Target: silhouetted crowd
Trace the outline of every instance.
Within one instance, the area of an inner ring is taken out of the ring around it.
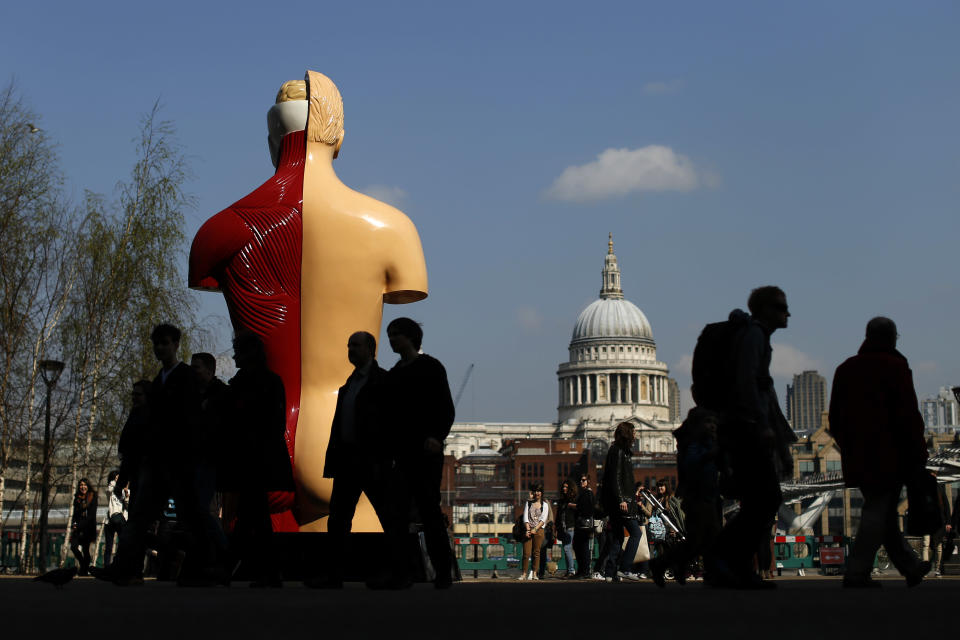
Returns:
[[[256,587],[282,587],[283,568],[273,543],[270,496],[296,489],[285,437],[286,403],[282,379],[268,368],[262,340],[251,332],[239,332],[233,342],[237,374],[226,384],[216,377],[216,359],[209,353],[194,353],[189,366],[178,359],[181,330],[162,323],[150,335],[161,370],[152,382],[140,381],[133,385],[132,407],[118,444],[121,469],[110,474],[104,569],[91,568],[89,545],[96,537],[97,493],[85,478],[78,485],[71,536],[80,574],[93,573],[120,586],[142,585],[145,566],[185,587],[228,584],[240,571]],[[443,461],[443,443],[454,420],[453,404],[443,365],[420,351],[423,332],[415,321],[401,317],[388,326],[389,341],[401,360],[388,372],[375,361],[376,341],[368,332],[351,335],[346,353],[355,370],[340,391],[323,475],[334,478],[324,568],[304,581],[308,586],[329,588],[343,586],[342,546],[362,491],[371,499],[386,534],[388,555],[382,574],[367,576],[370,588],[399,589],[412,585],[409,532],[415,521],[424,532],[435,587],[448,589],[453,579],[452,553],[440,504],[439,484]],[[114,536],[118,538],[116,555],[112,553]]]
[[[634,426],[630,421],[618,424],[606,457],[596,498],[590,488],[586,472],[562,485],[552,519],[540,485],[533,486],[514,529],[514,538],[524,544],[520,580],[536,580],[543,575],[547,545],[562,543],[569,578],[591,578],[611,582],[649,578],[662,588],[670,576],[682,585],[693,574],[714,588],[772,589],[772,535],[781,501],[780,480],[792,479],[793,463],[790,446],[797,439],[780,409],[770,372],[772,333],[787,326],[790,315],[784,291],[772,285],[752,290],[748,302],[749,313],[736,309],[723,321],[706,325],[694,350],[691,391],[696,405],[674,434],[677,444],[678,487],[674,496],[663,481],[651,489],[633,481]],[[944,488],[926,468],[927,448],[911,373],[905,357],[896,350],[898,331],[890,318],[876,317],[867,324],[866,337],[857,354],[839,366],[834,377],[829,416],[830,431],[841,451],[844,484],[861,490],[864,497],[862,516],[842,584],[847,588],[877,588],[881,584],[870,576],[881,543],[909,586],[918,585],[933,566],[921,560],[906,541],[899,527],[897,508],[904,485],[909,494],[908,531],[913,535],[930,535],[938,573],[952,553],[960,508],[950,517]],[[592,546],[599,544],[597,565],[591,568]],[[733,506],[726,520],[723,516],[724,501]]]
[[[747,313],[735,308],[726,320],[706,325],[697,342],[692,367],[694,407],[676,432],[678,480],[675,495],[664,480],[650,487],[634,481],[634,426],[630,421],[617,424],[595,495],[586,470],[566,481],[552,506],[540,485],[532,486],[512,535],[523,547],[520,580],[537,580],[545,570],[547,549],[555,542],[562,544],[569,578],[590,578],[611,582],[649,578],[661,588],[669,577],[681,584],[693,576],[716,588],[773,589],[771,532],[782,500],[780,481],[792,477],[791,444],[797,439],[781,412],[770,373],[772,333],[787,326],[790,315],[784,291],[771,285],[751,291]],[[295,490],[285,435],[285,399],[282,379],[269,369],[262,342],[254,333],[239,332],[233,344],[238,373],[226,384],[217,378],[214,357],[195,353],[189,366],[178,360],[180,330],[159,324],[150,336],[161,370],[152,382],[140,381],[133,387],[133,406],[118,445],[122,467],[110,477],[106,566],[98,575],[119,585],[142,584],[145,558],[156,556],[162,569],[184,586],[228,583],[240,565],[255,587],[281,586],[283,575],[272,541],[269,493]],[[454,406],[443,364],[421,351],[423,329],[410,318],[398,318],[387,326],[388,339],[399,360],[388,372],[376,362],[376,338],[361,330],[348,337],[347,358],[354,368],[338,394],[322,475],[333,480],[324,560],[303,581],[310,588],[339,588],[354,571],[343,552],[361,494],[367,495],[386,533],[386,560],[364,580],[371,589],[403,589],[411,586],[410,532],[420,530],[428,558],[424,571],[439,589],[450,587],[457,572],[439,499],[444,443],[454,420]],[[953,548],[959,510],[950,519],[943,489],[925,468],[927,450],[911,373],[905,357],[897,351],[897,327],[888,317],[870,319],[860,351],[836,368],[830,405],[829,428],[841,451],[844,482],[864,494],[862,515],[843,583],[846,588],[877,588],[870,574],[881,543],[909,586],[919,584],[932,567],[907,545],[898,524],[897,506],[904,485],[910,494],[909,531]],[[97,493],[85,478],[79,484],[74,504],[73,547],[82,574],[90,570],[89,544],[96,532]],[[736,506],[724,520],[723,501]],[[120,539],[115,557],[110,554],[114,535]],[[175,517],[175,532],[163,531]]]

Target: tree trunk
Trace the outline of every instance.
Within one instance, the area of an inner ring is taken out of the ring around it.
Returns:
[[[27,539],[28,528],[27,526],[30,498],[32,467],[32,430],[27,430],[26,459],[26,469],[23,505],[21,517],[20,538],[20,551],[19,568],[21,573],[27,573],[28,569],[28,559],[27,552],[28,548]]]

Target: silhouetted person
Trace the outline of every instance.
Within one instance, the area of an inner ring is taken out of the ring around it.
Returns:
[[[946,521],[945,530],[945,535],[943,543],[941,562],[939,569],[941,574],[945,574],[945,564],[951,561],[955,548],[955,542],[960,526],[960,498],[954,501],[952,513]]]
[[[239,492],[234,538],[242,561],[253,580],[251,587],[282,587],[282,574],[272,546],[272,527],[268,492],[293,491],[294,483],[285,440],[285,394],[282,379],[268,368],[263,343],[256,334],[242,331],[233,341],[234,357],[238,371],[229,383],[232,392],[234,436],[239,443],[237,461],[238,467],[232,474]]]
[[[622,578],[639,579],[632,569],[642,534],[639,521],[641,517],[640,506],[635,498],[634,479],[632,463],[632,447],[634,439],[634,426],[628,422],[621,422],[615,429],[614,442],[608,451],[604,465],[601,497],[605,511],[609,518],[608,525],[605,530],[607,555],[603,568],[603,576],[609,582],[619,582]],[[624,529],[628,531],[629,537],[626,547],[621,550],[624,539]]]
[[[713,586],[744,588],[774,588],[774,583],[763,581],[753,568],[753,557],[761,541],[768,534],[782,500],[779,484],[781,474],[785,474],[793,466],[788,444],[795,438],[781,413],[769,369],[772,355],[770,337],[778,329],[786,328],[790,316],[784,291],[774,286],[766,286],[752,290],[748,302],[750,317],[734,348],[734,381],[730,412],[721,426],[720,443],[733,478],[726,497],[739,499],[741,509],[723,528],[717,545],[723,555],[709,566],[705,577]]]
[[[154,353],[161,364],[161,370],[151,384],[148,402],[148,415],[142,439],[142,455],[128,523],[122,531],[116,559],[111,570],[104,571],[103,576],[121,586],[142,584],[143,561],[148,528],[160,519],[171,495],[175,499],[177,518],[187,532],[187,557],[182,569],[188,573],[209,563],[207,552],[210,545],[204,533],[203,506],[197,504],[193,487],[195,458],[194,434],[198,426],[200,403],[199,385],[193,370],[178,358],[181,331],[170,324],[159,324],[151,332]]]
[[[136,498],[137,491],[136,486],[141,466],[146,456],[146,438],[149,427],[149,415],[148,399],[151,383],[146,380],[139,380],[133,384],[131,393],[132,407],[122,430],[118,443],[118,455],[121,462],[115,490],[120,491],[125,487],[129,487],[131,501]]]
[[[910,586],[919,584],[930,568],[930,562],[921,561],[903,537],[898,525],[897,507],[902,486],[910,476],[924,472],[928,455],[924,435],[924,426],[907,360],[896,348],[898,335],[895,323],[888,318],[875,317],[866,326],[866,338],[856,356],[849,358],[836,369],[833,380],[829,416],[830,432],[840,448],[844,481],[847,487],[859,487],[863,495],[861,519],[844,579],[844,587],[879,587],[880,583],[871,579],[870,574],[878,547],[883,544],[892,562]]]
[[[115,537],[118,537],[126,523],[130,498],[130,490],[126,487],[118,487],[117,482],[120,475],[120,471],[114,470],[108,476],[107,496],[109,501],[104,528],[104,556],[103,567],[109,567],[113,559],[113,549]]]
[[[558,538],[562,545],[567,568],[565,578],[571,578],[575,576],[574,567],[575,563],[573,545],[576,526],[576,505],[577,491],[572,481],[564,480],[561,486],[557,502],[556,517],[555,521]]]
[[[664,575],[666,570],[672,568],[676,580],[681,584],[685,583],[689,565],[700,555],[704,556],[705,563],[709,562],[713,544],[721,528],[721,503],[717,459],[719,452],[717,444],[717,416],[713,412],[698,408],[690,410],[684,423],[674,433],[677,440],[679,481],[677,493],[681,496],[685,539],[662,556],[650,561],[651,577],[659,587],[665,586]]]
[[[579,578],[590,578],[591,539],[594,533],[594,520],[595,500],[594,495],[589,485],[589,477],[584,474],[579,477],[579,488],[576,495],[575,511],[574,552],[576,556],[577,570],[575,575]]]
[[[385,527],[390,525],[390,515],[384,503],[384,486],[390,466],[389,451],[384,451],[381,441],[380,388],[387,373],[376,361],[376,339],[369,332],[361,331],[350,335],[347,344],[347,359],[355,368],[339,391],[324,468],[324,477],[334,479],[330,505],[326,567],[327,576],[305,580],[307,586],[321,588],[338,588],[342,586],[344,570],[346,541],[361,493],[366,493]]]
[[[401,358],[389,372],[385,381],[386,409],[392,430],[395,467],[399,482],[407,491],[409,500],[415,505],[421,521],[429,555],[436,573],[435,584],[436,588],[448,588],[452,585],[450,547],[440,505],[440,484],[442,477],[444,440],[448,435],[454,419],[454,407],[444,366],[436,359],[420,352],[423,333],[419,324],[408,318],[397,318],[388,325],[387,334],[391,347]],[[395,575],[384,584],[370,585],[401,589],[409,584],[409,576]],[[393,526],[394,548],[403,548],[399,536],[405,535],[403,526]],[[394,507],[404,511],[408,499],[394,498]]]
[[[229,424],[231,403],[229,387],[216,376],[216,360],[212,354],[198,351],[191,356],[191,367],[196,375],[200,397],[200,410],[192,448],[194,457],[192,485],[198,510],[198,517],[202,518],[206,539],[212,547],[207,552],[211,560],[216,559],[216,564],[225,563],[228,543],[215,513],[215,497],[218,485],[218,468],[224,466],[223,455],[228,452],[220,445],[233,435]],[[213,572],[207,566],[207,576],[192,577],[200,583],[209,582]]]
[[[96,515],[98,504],[97,493],[85,477],[79,480],[73,504],[73,516],[71,526],[71,539],[70,546],[78,565],[78,575],[84,576],[88,575],[91,564],[90,545],[97,537],[97,520]]]

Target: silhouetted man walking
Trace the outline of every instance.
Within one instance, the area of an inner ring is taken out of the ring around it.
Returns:
[[[785,294],[779,287],[765,286],[753,290],[748,300],[750,316],[734,347],[734,382],[729,415],[722,426],[721,443],[733,479],[726,492],[740,501],[740,510],[725,526],[718,540],[718,549],[723,555],[708,569],[707,578],[714,586],[745,588],[773,588],[773,582],[763,582],[752,566],[752,556],[772,526],[782,498],[779,486],[780,475],[792,467],[788,444],[795,439],[780,410],[769,369],[772,356],[770,337],[778,329],[786,328],[790,317]]]
[[[420,352],[423,333],[419,324],[408,318],[397,318],[388,325],[387,332],[391,347],[401,358],[387,375],[386,388],[392,422],[396,470],[420,516],[430,558],[436,573],[435,587],[448,589],[451,584],[451,552],[440,504],[440,487],[443,465],[443,441],[448,435],[454,419],[454,407],[444,366],[436,359]],[[387,587],[402,587],[407,585],[395,579]],[[400,526],[393,530],[402,533]]]
[[[845,588],[880,587],[880,583],[869,578],[875,555],[882,543],[891,560],[910,586],[918,585],[930,568],[930,562],[922,562],[904,539],[898,525],[897,507],[902,486],[912,474],[923,473],[928,454],[924,436],[924,427],[907,359],[895,348],[898,336],[895,323],[887,317],[875,317],[866,326],[866,338],[856,356],[851,357],[838,367],[834,375],[829,414],[830,430],[841,450],[845,486],[860,488],[864,500],[860,523],[844,579]]]
[[[328,523],[327,574],[326,578],[305,580],[307,586],[318,588],[340,588],[343,580],[346,536],[351,530],[352,522],[361,493],[366,493],[385,528],[391,525],[389,512],[382,502],[384,490],[385,474],[390,468],[389,450],[385,451],[381,439],[383,427],[380,423],[380,401],[381,385],[387,373],[376,361],[376,339],[369,332],[361,331],[350,335],[347,345],[347,357],[355,369],[338,392],[336,409],[331,429],[331,434],[325,458],[324,477],[334,479]]]
[[[189,536],[187,559],[183,571],[208,566],[211,541],[205,533],[204,524],[207,505],[198,505],[193,487],[195,460],[194,439],[199,418],[200,400],[199,385],[193,370],[178,358],[181,331],[170,324],[159,324],[151,332],[154,353],[161,364],[161,370],[151,384],[148,402],[148,417],[143,439],[143,457],[140,466],[128,524],[122,531],[113,570],[103,575],[122,586],[141,584],[146,532],[151,523],[158,519],[170,496],[175,499],[178,520],[186,526]]]

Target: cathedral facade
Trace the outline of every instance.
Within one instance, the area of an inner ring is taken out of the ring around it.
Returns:
[[[610,235],[604,262],[599,298],[582,310],[576,321],[568,349],[569,359],[559,365],[557,373],[559,390],[557,421],[550,423],[455,423],[447,440],[445,452],[459,458],[481,448],[499,449],[507,439],[568,438],[612,441],[614,428],[623,420],[634,424],[640,451],[669,453],[675,450],[671,431],[677,427],[676,415],[671,416],[671,399],[677,407],[676,385],[668,378],[668,365],[657,360],[657,351],[650,323],[640,309],[625,298],[621,285],[621,274]]]

